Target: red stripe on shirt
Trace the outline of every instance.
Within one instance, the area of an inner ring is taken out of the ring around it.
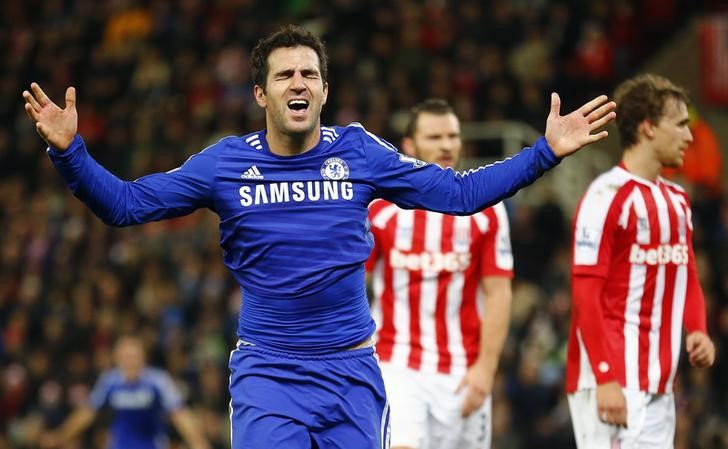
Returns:
[[[438,363],[437,368],[438,372],[449,373],[451,369],[452,357],[448,347],[448,321],[447,317],[448,297],[447,293],[449,283],[451,282],[453,274],[448,271],[441,271],[438,277],[437,295],[435,311],[435,323],[436,341],[438,353]],[[449,215],[443,215],[442,220],[441,245],[440,251],[444,254],[450,253],[453,249],[454,226],[455,218]]]
[[[665,265],[665,282],[663,298],[660,328],[659,355],[659,359],[661,375],[659,382],[658,389],[659,394],[664,392],[672,370],[672,316],[675,287],[678,265],[671,263]],[[671,197],[664,184],[660,184],[660,189],[667,204],[670,229],[670,236],[669,243],[680,243],[677,213],[672,202]]]
[[[651,318],[654,305],[654,299],[656,284],[657,271],[658,269],[656,265],[646,265],[645,282],[639,315],[640,324],[639,329],[639,357],[638,366],[640,391],[647,391],[649,387],[649,359],[650,347],[649,334],[652,328]],[[642,194],[648,214],[649,227],[650,231],[650,244],[653,245],[659,244],[660,238],[660,226],[659,219],[657,215],[657,207],[650,188],[644,185],[640,184],[638,186]]]
[[[378,337],[377,351],[379,356],[382,361],[388,361],[392,358],[394,339],[396,332],[394,321],[395,307],[395,302],[393,284],[393,269],[389,261],[389,252],[387,246],[379,249],[379,253],[383,256],[384,267],[383,268],[383,279],[384,287],[380,301],[380,305],[382,309],[382,321]],[[397,227],[397,216],[396,212],[387,222],[385,228],[385,232],[380,234],[383,240],[388,236],[392,236]]]
[[[422,356],[421,330],[420,319],[420,305],[422,274],[422,269],[414,271],[410,271],[409,288],[410,324],[410,334],[411,350],[408,359],[408,366],[413,369],[419,369],[421,364]],[[424,239],[426,228],[427,212],[423,210],[414,210],[413,227],[413,235],[411,252],[415,254],[419,254],[423,252],[425,248],[425,243]]]
[[[477,358],[480,344],[480,316],[478,310],[477,300],[481,277],[476,274],[481,272],[481,266],[484,262],[482,257],[478,258],[474,258],[465,273],[465,280],[460,311],[460,321],[461,331],[463,338],[463,345],[466,356],[467,366],[471,366]],[[469,250],[471,254],[482,254],[487,251],[482,248],[487,242],[486,237],[481,235],[475,219],[470,218],[471,222],[470,235],[470,245]],[[490,251],[495,251],[495,247],[490,247]],[[492,223],[488,223],[489,231]]]

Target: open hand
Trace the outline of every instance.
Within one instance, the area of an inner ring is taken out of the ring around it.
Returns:
[[[569,155],[586,145],[607,138],[608,132],[603,131],[591,134],[615,118],[617,114],[613,111],[616,107],[616,103],[612,101],[607,102],[608,98],[605,94],[595,98],[573,112],[564,116],[560,115],[561,100],[557,93],[551,93],[551,108],[547,119],[545,135],[547,141],[557,157],[561,158]]]
[[[30,92],[26,90],[22,94],[25,101],[25,110],[29,118],[35,123],[37,132],[49,145],[58,150],[65,151],[71,143],[77,131],[78,125],[78,115],[76,109],[76,95],[75,88],[70,87],[66,90],[65,99],[65,109],[62,109],[50,100],[37,83],[32,83]]]

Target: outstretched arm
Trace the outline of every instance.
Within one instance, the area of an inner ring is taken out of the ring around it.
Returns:
[[[75,106],[76,98],[75,88],[70,87],[66,93],[66,108],[62,109],[52,102],[37,84],[33,83],[30,91],[23,91],[26,114],[35,122],[37,131],[49,146],[48,153],[51,160],[75,195],[81,200],[100,218],[107,224],[121,226],[141,223],[184,215],[202,207],[212,207],[211,195],[218,152],[209,148],[193,156],[181,167],[166,173],[159,173],[143,177],[131,183],[118,178],[96,162],[88,153],[81,137],[76,133],[78,120]]]
[[[45,449],[49,449],[58,447],[73,439],[87,428],[93,421],[97,413],[90,407],[85,406],[77,409],[65,420],[58,430],[47,433],[41,438],[40,445]]]
[[[185,407],[182,407],[170,413],[170,420],[187,444],[192,449],[210,449],[210,445],[203,435],[201,428],[189,409]]]
[[[385,198],[404,208],[420,208],[453,215],[470,215],[513,195],[520,189],[530,184],[559,163],[561,158],[573,153],[583,146],[600,140],[608,136],[606,131],[597,132],[599,128],[615,118],[615,103],[607,100],[606,96],[597,97],[566,116],[560,116],[560,99],[555,93],[552,97],[551,111],[547,121],[545,137],[539,138],[531,148],[527,148],[504,160],[463,172],[440,168],[434,164],[428,164],[398,153],[395,147],[368,133],[364,133],[363,137],[369,171],[367,179],[376,187],[375,197]]]

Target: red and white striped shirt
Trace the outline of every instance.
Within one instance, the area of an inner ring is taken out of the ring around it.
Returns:
[[[461,374],[476,360],[479,349],[483,294],[479,284],[483,276],[496,275],[512,277],[513,263],[507,214],[502,202],[472,216],[453,216],[421,210],[404,210],[384,200],[376,200],[368,207],[371,230],[375,238],[375,247],[367,263],[367,271],[373,275],[374,301],[372,307],[373,315],[377,323],[376,347],[380,360],[420,371]]]
[[[692,242],[691,208],[687,194],[680,186],[661,178],[651,182],[631,174],[620,164],[593,181],[579,204],[574,222],[572,273],[573,307],[568,352],[566,388],[568,392],[589,388],[614,379],[628,389],[658,393],[671,392],[680,354],[683,323],[688,331],[705,330],[705,308],[703,294],[698,281]]]

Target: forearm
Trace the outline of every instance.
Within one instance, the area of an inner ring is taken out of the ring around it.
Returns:
[[[61,426],[56,432],[56,436],[58,444],[62,444],[74,438],[84,431],[91,423],[95,416],[95,411],[89,407],[85,407],[75,410],[72,414]]]
[[[461,177],[465,183],[462,194],[464,198],[463,205],[466,214],[471,214],[494,204],[515,194],[518,190],[531,184],[539,178],[548,170],[559,164],[561,160],[556,157],[546,141],[543,137],[537,140],[531,148],[525,148],[513,156],[498,162],[464,172]]]
[[[123,213],[125,205],[125,182],[115,176],[96,162],[88,153],[81,137],[76,135],[69,148],[62,152],[49,148],[48,153],[51,160],[76,197],[85,203],[101,220],[110,225],[122,226],[136,223],[131,215]]]
[[[393,155],[379,159],[374,158],[371,163],[373,176],[381,176],[375,180],[379,185],[381,196],[403,208],[419,208],[452,215],[471,215],[504,199],[513,195],[520,189],[532,183],[549,169],[557,165],[559,161],[544,139],[540,137],[532,148],[526,148],[517,154],[502,161],[463,172],[457,172],[451,169],[443,169],[434,164],[430,164],[416,168],[403,164]]]
[[[49,148],[48,155],[75,195],[81,200],[101,219],[107,224],[115,226],[125,226],[185,215],[200,207],[210,206],[210,197],[214,175],[215,158],[208,153],[190,158],[184,166],[166,173],[155,173],[130,182],[119,179],[99,164],[89,155],[81,138],[77,134],[68,150],[59,152]]]
[[[607,332],[601,300],[606,279],[595,276],[574,276],[572,280],[572,287],[573,305],[576,309],[574,317],[577,321],[577,327],[579,335],[588,355],[592,370],[598,384],[602,384],[616,380],[613,364],[607,343]]]
[[[685,329],[689,333],[699,331],[707,334],[706,308],[705,304],[704,295],[698,279],[697,272],[691,270],[688,275],[688,283],[687,287],[685,308],[683,321]]]
[[[480,332],[480,349],[476,363],[482,364],[487,374],[492,378],[497,370],[502,350],[508,333],[512,296],[510,279],[503,277],[498,278],[486,278],[483,282],[486,299]]]
[[[197,423],[189,409],[185,408],[181,408],[174,411],[170,416],[173,424],[184,440],[192,449],[206,449],[210,447],[209,443],[203,435],[201,428]]]

